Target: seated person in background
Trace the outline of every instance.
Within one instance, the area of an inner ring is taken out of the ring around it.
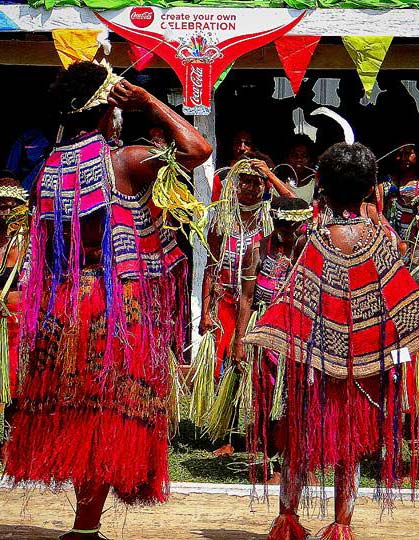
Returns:
[[[307,135],[295,135],[290,141],[284,157],[284,162],[277,166],[274,170],[275,174],[283,181],[293,189],[295,196],[304,200],[309,204],[313,202],[316,181],[314,174],[314,166],[316,162],[315,145]]]

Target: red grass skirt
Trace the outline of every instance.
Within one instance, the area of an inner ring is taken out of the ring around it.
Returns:
[[[142,319],[140,284],[134,281],[123,284],[123,305],[126,318],[130,350],[129,361],[119,337],[113,337],[111,363],[108,369],[104,369],[107,330],[104,282],[100,270],[82,271],[79,298],[79,317],[77,326],[72,325],[66,313],[66,300],[71,284],[63,284],[58,289],[54,309],[49,317],[41,316],[35,348],[24,367],[24,378],[19,391],[19,409],[14,418],[12,434],[5,448],[6,473],[17,482],[40,481],[54,485],[70,480],[78,487],[88,482],[101,485],[108,482],[122,499],[128,503],[165,501],[168,493],[167,430],[166,397],[167,389],[167,348],[173,333],[173,327],[176,291],[179,285],[176,279],[156,280],[153,286],[152,305],[154,335],[150,336],[144,331],[145,323]]]
[[[251,454],[256,457],[258,451],[262,451],[264,458],[264,482],[268,477],[268,458],[276,454],[286,456],[289,463],[291,482],[308,480],[307,473],[330,469],[338,466],[343,468],[348,492],[351,497],[355,487],[353,483],[357,465],[367,456],[373,456],[380,463],[379,482],[385,488],[400,486],[403,470],[402,452],[403,414],[414,412],[417,394],[413,384],[415,366],[410,364],[405,381],[396,376],[396,370],[384,372],[382,382],[379,375],[353,381],[337,379],[327,376],[322,377],[316,369],[307,381],[303,382],[301,366],[297,368],[290,387],[289,374],[285,376],[284,394],[285,404],[284,416],[278,421],[270,421],[273,389],[272,380],[272,364],[264,353],[253,374],[254,388],[254,422],[248,433]],[[411,454],[410,471],[411,480],[414,487],[418,471],[417,451]],[[412,443],[418,438],[416,418],[414,414],[409,414]],[[251,480],[256,481],[256,467],[251,472]],[[380,387],[384,393],[380,397]],[[381,404],[384,398],[385,409]]]
[[[218,310],[217,314],[218,322],[220,326],[217,330],[215,335],[216,343],[216,360],[215,377],[217,381],[220,376],[224,360],[230,355],[231,343],[235,331],[236,319],[237,315],[238,303],[231,293],[224,291],[218,302]]]

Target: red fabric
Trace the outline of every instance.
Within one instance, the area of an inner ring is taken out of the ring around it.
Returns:
[[[349,525],[344,525],[336,523],[332,523],[317,533],[316,537],[320,540],[355,540],[355,535]]]
[[[212,196],[212,202],[216,202],[216,201],[220,200],[221,193],[222,189],[222,183],[219,174],[215,175],[213,179]]]
[[[275,41],[275,46],[285,72],[289,80],[295,94],[297,94],[313,54],[321,38],[318,36],[284,36]]]
[[[231,293],[224,292],[218,303],[218,321],[221,327],[217,329],[215,336],[216,338],[216,356],[215,379],[218,380],[220,376],[223,363],[226,357],[230,356],[230,346],[235,331],[238,303]]]
[[[326,401],[323,418],[324,424],[324,431],[320,430],[318,425],[322,409],[320,393],[321,383],[321,374],[314,372],[314,382],[309,388],[309,410],[307,418],[301,421],[297,418],[295,424],[287,415],[272,426],[271,436],[273,440],[273,444],[277,452],[282,453],[291,444],[295,444],[303,427],[303,423],[307,422],[307,433],[308,443],[305,458],[308,470],[314,471],[319,468],[322,462],[327,466],[334,466],[342,460],[347,453],[347,444],[353,445],[354,460],[359,460],[364,456],[374,453],[379,447],[379,409],[371,405],[366,396],[356,387],[351,388],[353,411],[350,423],[347,417],[347,382],[335,379],[327,378],[325,391]],[[375,402],[379,402],[379,377],[374,377],[360,381],[362,387],[371,397]],[[297,427],[297,432],[291,433],[291,426]],[[265,376],[269,377],[269,366]]]
[[[141,71],[145,69],[152,63],[155,56],[154,53],[143,47],[141,47],[131,42],[127,42],[129,46],[128,51],[129,60],[133,63],[132,67],[138,71]]]
[[[70,480],[77,486],[89,481],[98,484],[109,483],[123,500],[130,503],[137,501],[146,502],[166,500],[168,484],[166,396],[167,390],[167,347],[163,346],[158,350],[152,346],[150,336],[142,318],[142,298],[139,282],[124,282],[121,291],[128,332],[127,338],[132,353],[129,363],[119,337],[113,337],[110,368],[105,371],[103,366],[107,337],[105,290],[101,269],[86,270],[81,273],[78,324],[74,327],[66,310],[67,300],[72,284],[67,281],[59,286],[53,311],[49,317],[45,315],[48,294],[45,294],[35,347],[24,370],[25,377],[18,393],[18,412],[14,418],[12,435],[5,446],[5,463],[7,474],[16,481],[42,481],[47,484],[64,482]],[[151,300],[152,325],[156,340],[164,344],[169,343],[173,333],[172,323],[177,305],[174,301],[179,282],[172,276],[166,280],[150,280],[154,293]]]
[[[8,318],[7,324],[8,328],[9,361],[9,374],[11,397],[15,399],[16,395],[18,378],[18,349],[19,341],[20,319],[21,304],[8,304],[7,307],[12,316]]]

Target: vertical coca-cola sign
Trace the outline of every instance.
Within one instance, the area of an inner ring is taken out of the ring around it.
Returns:
[[[209,114],[211,105],[211,70],[213,62],[223,56],[221,52],[213,41],[204,35],[196,34],[187,39],[181,39],[177,51],[177,56],[186,68],[184,84],[184,105],[183,109],[186,114],[196,114],[198,115]]]

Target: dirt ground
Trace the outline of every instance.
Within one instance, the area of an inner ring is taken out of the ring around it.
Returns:
[[[265,503],[257,503],[251,512],[248,498],[219,495],[194,495],[173,495],[168,504],[152,508],[134,508],[126,511],[124,507],[115,505],[112,498],[108,499],[108,510],[103,517],[103,532],[112,540],[264,540],[271,522],[275,515],[278,501],[272,498],[269,511]],[[71,507],[72,495],[63,493],[57,495],[47,492],[33,491],[28,495],[18,490],[13,491],[1,490],[0,495],[0,540],[12,539],[27,540],[53,540],[70,525],[73,513]],[[367,499],[360,499],[357,504],[353,523],[358,540],[393,540],[403,538],[419,540],[419,508],[415,508],[410,502],[398,503],[393,515],[384,514],[380,522],[380,512],[377,504]],[[314,532],[332,520],[321,521],[314,518],[304,518],[302,522]]]

